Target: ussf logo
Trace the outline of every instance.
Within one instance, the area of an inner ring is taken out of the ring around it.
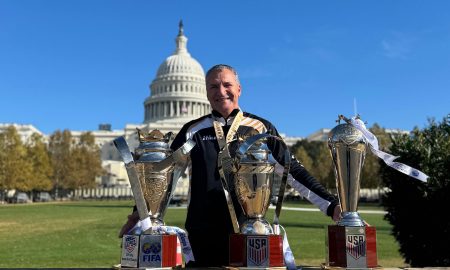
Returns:
[[[125,246],[126,250],[130,253],[134,250],[137,244],[136,238],[133,236],[126,236],[125,241]]]
[[[366,256],[366,245],[365,236],[360,234],[354,235],[349,234],[348,236],[347,234],[347,241],[346,245],[347,253],[351,255],[354,259],[358,259],[362,256]]]
[[[253,266],[251,265],[258,266],[267,265],[268,261],[268,241],[267,237],[248,237],[247,240],[247,253],[248,265]]]

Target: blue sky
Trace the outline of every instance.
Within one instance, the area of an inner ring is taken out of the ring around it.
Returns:
[[[114,129],[122,129],[128,123],[142,123],[144,111],[143,102],[150,94],[148,86],[154,78],[158,67],[174,51],[179,19],[183,19],[190,53],[201,63],[205,70],[216,63],[226,63],[236,67],[240,75],[243,91],[240,104],[243,109],[268,119],[283,133],[293,136],[306,136],[321,128],[333,128],[338,114],[353,115],[355,99],[357,111],[369,125],[377,123],[384,127],[410,130],[416,126],[423,128],[427,123],[427,118],[434,117],[439,121],[450,112],[450,1],[387,0],[359,1],[162,1],[137,0],[129,1],[78,1],[0,0],[0,123],[13,123],[32,124],[48,135],[57,129],[96,130],[99,123],[111,123]]]

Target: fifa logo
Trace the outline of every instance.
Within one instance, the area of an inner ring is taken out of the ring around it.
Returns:
[[[143,262],[161,262],[161,244],[158,242],[147,242],[142,245],[143,258]]]
[[[363,235],[347,235],[347,241],[346,245],[347,253],[351,255],[353,258],[357,259],[361,257],[362,256],[366,256],[366,245],[365,236]]]

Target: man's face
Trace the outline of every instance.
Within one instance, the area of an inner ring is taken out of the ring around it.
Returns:
[[[219,112],[223,117],[228,117],[231,112],[238,107],[238,100],[241,93],[241,89],[240,85],[236,80],[236,78],[233,72],[227,69],[213,71],[206,79],[207,97],[213,109]]]

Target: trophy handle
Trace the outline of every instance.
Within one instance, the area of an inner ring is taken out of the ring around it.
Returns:
[[[183,165],[187,160],[187,156],[196,144],[192,139],[190,139],[187,141],[179,148],[169,156],[163,160],[153,163],[153,169],[157,171],[161,171],[175,163],[176,164],[183,166]]]
[[[139,217],[141,221],[150,220],[150,215],[149,210],[145,201],[140,181],[139,181],[136,169],[134,160],[130,150],[129,149],[128,145],[123,137],[119,137],[113,141],[120,154],[122,158],[125,163],[126,168],[129,178],[136,205],[138,211]],[[151,221],[149,221],[149,226],[152,226]],[[146,224],[148,222],[142,222]]]
[[[228,179],[227,175],[233,170],[233,162],[230,156],[229,157],[228,147],[226,147],[219,152],[218,163],[218,167],[221,181],[230,216],[231,222],[233,226],[233,230],[236,234],[240,232],[240,227],[234,207],[231,197],[230,193],[230,189],[228,185]]]
[[[289,151],[287,146],[281,138],[273,136],[275,138],[281,142],[283,147],[285,148],[284,157],[284,166],[283,175],[281,180],[281,184],[279,190],[277,202],[274,216],[273,223],[274,230],[276,234],[280,234],[279,225],[279,217],[281,213],[282,204],[284,199],[284,195],[287,182],[287,180],[290,168],[290,157],[291,155]]]
[[[178,181],[182,174],[186,169],[187,167],[187,163],[185,163],[184,166],[180,166],[176,165],[173,174],[173,181],[170,194],[168,200],[169,204],[174,194],[174,192],[176,188]]]
[[[261,133],[263,134],[259,134],[252,136],[249,138],[241,145],[236,153],[237,156],[240,157],[244,155],[250,148],[253,144],[262,139],[269,137],[275,137],[275,136],[265,133]]]
[[[175,164],[175,168],[173,174],[172,184],[171,191],[169,194],[168,203],[172,198],[178,181],[181,175],[185,170],[187,166],[188,157],[187,157],[190,152],[196,144],[192,139],[190,139],[168,157],[160,162],[154,164],[153,167],[156,170],[162,170],[174,164]]]

